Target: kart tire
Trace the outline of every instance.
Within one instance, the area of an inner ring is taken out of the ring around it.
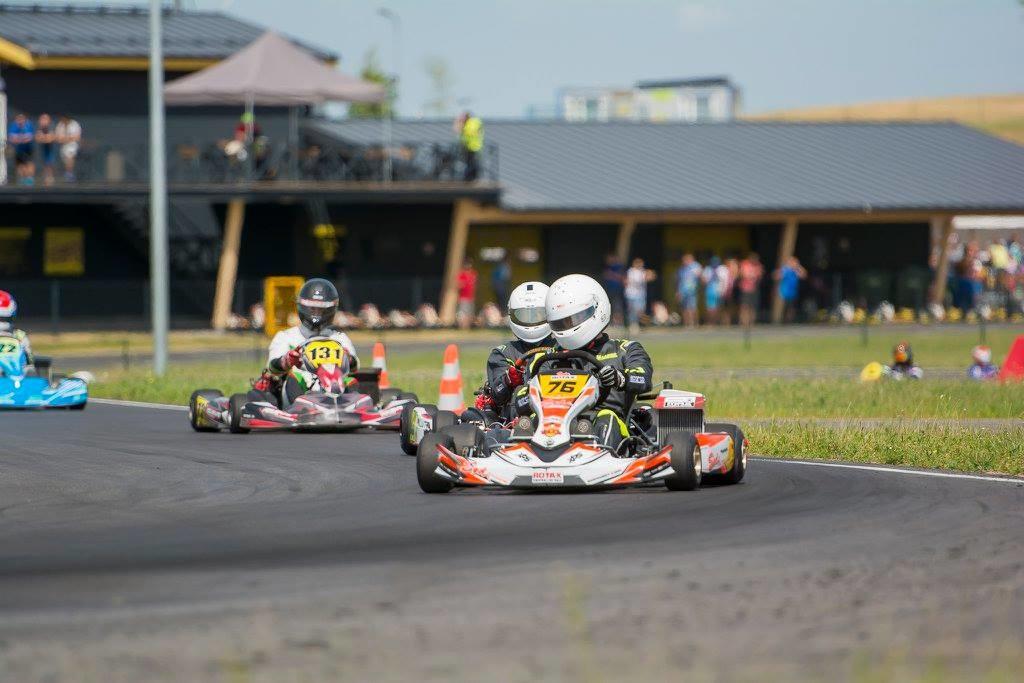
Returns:
[[[379,389],[379,405],[384,406],[399,398],[401,392],[399,389],[391,388]]]
[[[197,398],[202,397],[208,400],[212,400],[224,396],[221,391],[214,389],[200,389],[193,392],[189,398],[188,407],[188,415],[189,423],[193,430],[200,432],[215,432],[220,430],[216,427],[201,426],[197,424],[196,406]]]
[[[401,448],[406,455],[415,456],[417,452],[418,443],[414,443],[413,422],[414,409],[418,407],[416,403],[409,403],[404,406],[400,418],[399,428]]]
[[[701,458],[699,446],[694,434],[687,432],[671,432],[667,436],[662,446],[671,446],[671,464],[675,473],[664,479],[664,483],[669,490],[676,491],[691,491],[697,489],[701,482]]]
[[[710,473],[704,476],[710,482],[729,484],[737,484],[744,478],[747,461],[747,456],[744,446],[745,435],[738,425],[727,423],[706,423],[705,432],[724,432],[729,434],[734,444],[734,460],[732,468],[726,473]]]
[[[443,444],[450,448],[454,448],[454,443],[450,436],[432,432],[425,435],[418,446],[417,455],[417,479],[422,491],[426,493],[447,493],[454,487],[454,483],[436,474],[436,470],[438,461],[437,450],[438,445]]]
[[[434,416],[434,431],[439,431],[444,428],[458,423],[458,418],[454,412],[445,410],[438,410],[436,416]]]
[[[419,401],[417,394],[410,392],[402,392],[396,397],[400,400],[409,400],[417,404]]]
[[[85,409],[87,404],[87,401],[86,401],[79,404],[77,404],[69,406],[70,411],[71,410],[76,410],[80,411]]]
[[[231,433],[242,434],[248,433],[250,430],[241,426],[241,419],[243,410],[248,401],[248,395],[244,393],[238,393],[231,396],[229,402],[229,429]]]

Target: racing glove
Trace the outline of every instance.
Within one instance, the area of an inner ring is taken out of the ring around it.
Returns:
[[[597,374],[600,385],[606,389],[616,389],[621,390],[625,385],[625,377],[623,373],[610,365],[605,365],[600,368]]]
[[[299,348],[294,348],[284,355],[281,364],[284,368],[300,367],[302,360],[302,354]]]
[[[506,372],[507,380],[510,388],[515,388],[523,384],[524,378],[522,369],[518,360],[515,365],[511,366]]]
[[[484,394],[479,394],[475,400],[475,407],[480,410],[487,410],[494,409],[495,404],[494,400],[491,396]]]

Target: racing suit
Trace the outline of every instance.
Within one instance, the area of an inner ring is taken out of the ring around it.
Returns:
[[[494,348],[487,359],[485,384],[493,403],[494,412],[503,419],[511,419],[516,414],[512,399],[518,394],[525,395],[525,382],[514,387],[509,380],[508,370],[530,352],[534,352],[538,355],[554,348],[554,339],[549,336],[538,342],[526,342],[517,338]],[[522,368],[523,375],[528,375],[528,368]]]
[[[264,378],[269,374],[270,386],[265,389],[254,388],[251,396],[252,400],[266,400],[269,396],[278,400],[272,402],[281,407],[286,407],[311,386],[314,378],[311,374],[299,368],[289,368],[284,365],[284,359],[288,352],[312,337],[327,337],[341,344],[351,358],[350,371],[358,368],[358,357],[353,344],[348,335],[332,327],[325,328],[319,332],[315,333],[300,325],[280,331],[273,337],[269,347],[267,369]]]
[[[0,335],[7,335],[12,336],[20,342],[25,355],[26,365],[34,365],[34,356],[32,352],[29,338],[26,332],[22,330],[14,328],[9,322],[0,322]]]
[[[609,365],[621,373],[625,380],[624,387],[609,390],[603,401],[596,406],[597,414],[594,424],[594,432],[602,443],[615,448],[629,435],[626,419],[636,397],[650,391],[653,385],[653,364],[647,352],[640,343],[632,340],[612,339],[605,332],[580,350],[593,354],[603,365]]]

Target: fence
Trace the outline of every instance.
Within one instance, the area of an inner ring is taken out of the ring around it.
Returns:
[[[221,142],[196,141],[174,145],[167,153],[168,182],[183,184],[226,184],[265,181],[339,182],[350,181],[381,182],[384,178],[386,152],[381,145],[331,144],[307,144],[294,151],[285,143],[256,142],[233,148]],[[88,140],[82,142],[75,165],[75,184],[115,184],[148,182],[148,145],[135,144],[115,145]],[[459,144],[397,142],[389,148],[393,181],[457,182],[466,180],[466,167]],[[496,145],[488,144],[478,156],[479,180],[496,181],[498,176],[498,154]],[[35,165],[34,182],[41,185],[44,177],[44,160],[41,145],[34,145],[30,156]],[[18,183],[14,145],[7,144],[8,184]],[[56,154],[53,164],[56,183],[64,185],[62,162]]]

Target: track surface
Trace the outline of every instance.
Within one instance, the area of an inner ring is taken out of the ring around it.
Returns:
[[[777,675],[843,678],[866,659],[904,668],[940,659],[956,675],[1024,663],[1024,487],[1021,483],[945,478],[753,460],[745,484],[680,494],[654,489],[571,495],[462,491],[439,497],[419,493],[412,459],[400,455],[395,434],[233,436],[190,432],[183,412],[92,404],[85,412],[0,413],[0,680],[6,668],[14,680],[133,679],[219,680],[239,666],[251,680],[289,680],[296,670],[358,679],[475,678],[481,667],[503,661],[499,679],[557,678],[590,680],[638,671],[657,677],[681,668],[696,677]]]

